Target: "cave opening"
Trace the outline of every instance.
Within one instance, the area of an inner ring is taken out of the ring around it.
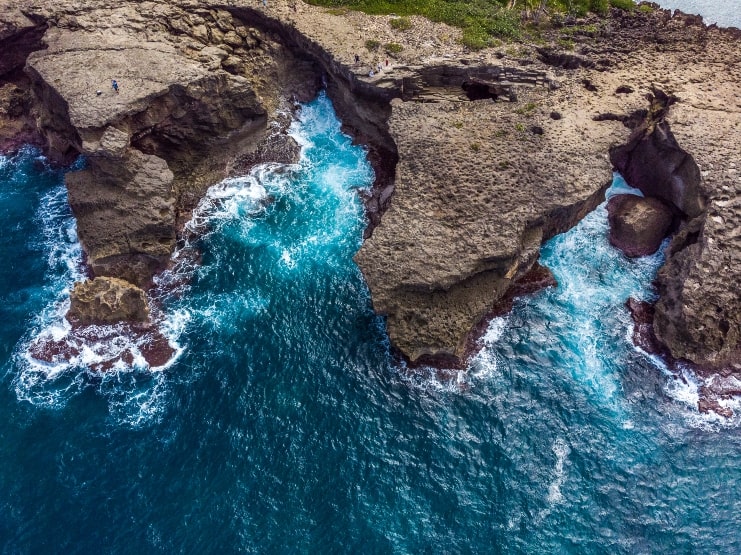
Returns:
[[[497,100],[499,95],[491,91],[491,87],[487,84],[471,82],[465,82],[461,85],[464,92],[465,92],[468,99],[472,101],[488,99]]]

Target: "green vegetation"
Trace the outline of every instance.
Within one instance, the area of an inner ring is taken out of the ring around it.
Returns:
[[[394,18],[389,21],[389,25],[394,29],[403,31],[404,30],[408,30],[412,28],[412,23],[410,19],[406,17],[397,17],[399,18]]]
[[[347,8],[377,15],[393,14],[397,16],[388,23],[395,29],[402,30],[409,29],[412,25],[407,16],[421,15],[433,21],[446,23],[461,28],[463,33],[462,43],[472,49],[478,49],[497,44],[500,39],[510,40],[521,38],[528,30],[530,25],[538,25],[545,20],[558,14],[582,16],[591,11],[598,14],[605,14],[611,6],[623,9],[633,9],[635,5],[633,0],[304,0],[309,4],[325,6],[333,10]]]
[[[366,48],[370,51],[374,51],[378,50],[381,45],[379,41],[371,39],[368,39],[365,44]]]
[[[477,142],[473,142],[475,143],[471,143],[470,148],[473,152],[479,152],[481,148],[481,144]]]
[[[516,113],[522,115],[532,116],[532,112],[537,108],[537,104],[533,102],[529,102],[521,107],[515,110]]]
[[[519,132],[521,133],[524,132],[525,129],[524,124],[520,123],[516,123],[515,125],[515,129]]]
[[[610,5],[613,7],[628,11],[634,10],[636,6],[633,0],[610,0]],[[647,5],[644,5],[650,9],[647,11],[651,11],[651,7]]]
[[[387,53],[391,55],[400,53],[403,49],[403,46],[397,43],[388,43],[384,45],[384,48]]]
[[[641,4],[638,8],[639,11],[643,13],[651,13],[653,10],[652,6],[648,4]]]
[[[463,122],[457,121],[453,123],[453,126],[457,129],[459,129],[463,128],[464,125]]]

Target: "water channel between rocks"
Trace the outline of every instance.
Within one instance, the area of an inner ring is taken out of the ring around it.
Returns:
[[[162,322],[178,355],[159,370],[119,363],[108,373],[89,373],[84,366],[101,353],[93,350],[62,366],[30,360],[26,349],[40,334],[64,335],[65,293],[80,274],[80,253],[59,172],[51,171],[32,150],[0,162],[0,192],[6,231],[0,244],[6,263],[0,276],[4,326],[0,329],[4,386],[0,390],[0,539],[7,552],[91,552],[116,544],[118,553],[186,552],[438,552],[562,552],[615,553],[738,552],[740,548],[741,434],[738,420],[697,414],[697,387],[672,377],[630,343],[631,321],[623,303],[630,296],[649,300],[662,253],[629,261],[608,244],[604,203],[569,232],[551,239],[543,248],[541,261],[551,269],[560,285],[516,302],[512,314],[491,322],[483,349],[458,380],[439,382],[433,372],[410,375],[392,363],[382,321],[371,311],[368,291],[352,258],[362,242],[363,208],[356,189],[370,186],[374,175],[363,150],[343,135],[329,100],[323,95],[302,109],[292,130],[304,151],[297,166],[265,166],[212,188],[191,222],[201,233],[202,265],[180,264],[162,279]],[[611,194],[628,187],[617,176]]]

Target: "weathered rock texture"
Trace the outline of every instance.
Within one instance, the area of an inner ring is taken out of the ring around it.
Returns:
[[[194,0],[78,3],[65,0],[42,6],[29,0],[4,1],[0,39],[14,51],[6,65],[15,67],[33,50],[25,69],[33,84],[38,126],[50,154],[62,160],[84,153],[89,167],[69,177],[70,200],[78,219],[80,236],[94,274],[118,276],[145,287],[166,262],[182,222],[208,185],[228,173],[238,157],[247,165],[265,156],[268,127],[278,116],[282,97],[309,98],[323,79],[347,130],[368,149],[377,174],[375,186],[366,199],[369,238],[357,256],[378,312],[386,314],[391,341],[411,360],[464,357],[469,332],[534,268],[542,241],[569,228],[600,201],[614,165],[621,168],[630,183],[671,205],[682,222],[658,281],[662,297],[655,311],[656,334],[674,356],[715,365],[733,364],[738,352],[741,301],[734,285],[739,282],[739,146],[741,142],[741,43],[738,32],[703,26],[697,19],[662,11],[625,13],[614,9],[609,18],[584,22],[593,26],[589,33],[569,33],[575,51],[520,44],[470,54],[456,40],[460,31],[415,17],[410,31],[392,30],[386,18],[351,12],[338,16],[296,1],[271,0],[268,7],[241,0],[218,5]],[[398,54],[366,49],[368,38],[402,45]],[[112,77],[120,82],[118,95],[109,88]],[[41,36],[49,48],[39,51]]]
[[[226,176],[229,164],[241,153],[254,149],[265,136],[269,114],[277,110],[288,71],[303,76],[303,68],[282,48],[225,11],[205,8],[192,13],[176,5],[148,3],[126,3],[114,8],[93,3],[88,8],[50,9],[42,14],[51,27],[43,37],[49,47],[31,54],[26,65],[40,109],[38,124],[51,152],[66,160],[83,153],[88,168],[68,175],[69,201],[78,221],[79,235],[94,275],[120,276],[145,288],[155,272],[165,266],[175,245],[177,225],[201,197],[207,186]],[[112,90],[111,79],[118,80],[119,92]],[[274,57],[273,48],[283,55]],[[270,84],[261,80],[274,77]]]
[[[629,257],[640,257],[655,253],[671,228],[673,217],[672,212],[662,201],[655,197],[644,198],[633,195],[618,195],[611,197],[607,204],[608,218],[610,228],[609,237],[610,243]]]
[[[388,331],[395,345],[413,361],[424,355],[463,355],[468,334],[515,280],[523,276],[537,260],[541,242],[569,228],[602,200],[603,187],[611,181],[611,166],[605,154],[615,134],[628,134],[621,124],[585,127],[591,137],[585,146],[570,133],[583,129],[575,118],[565,118],[559,122],[515,111],[522,106],[489,102],[395,103],[389,126],[397,142],[400,158],[393,200],[383,219],[356,257],[370,286],[375,309],[387,315]],[[531,103],[541,103],[551,94],[547,87],[520,93]],[[577,157],[588,157],[590,166],[569,166],[566,161]],[[544,134],[533,134],[525,128],[535,121],[544,128]]]
[[[75,325],[109,324],[121,321],[140,322],[146,322],[149,317],[149,307],[143,291],[125,280],[115,278],[99,277],[92,280],[75,284],[70,308],[68,314],[68,319]]]

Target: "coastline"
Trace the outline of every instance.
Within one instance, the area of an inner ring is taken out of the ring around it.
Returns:
[[[274,1],[265,9],[240,5],[208,8],[198,19],[186,14],[192,2],[173,4],[144,49],[139,46],[147,25],[134,19],[105,47],[99,36],[110,23],[95,4],[83,9],[63,4],[42,9],[22,8],[2,40],[18,43],[17,60],[27,61],[32,97],[23,117],[33,116],[51,158],[62,161],[83,153],[91,163],[87,170],[68,176],[70,199],[93,276],[125,279],[145,289],[167,264],[185,220],[209,185],[254,161],[282,157],[265,133],[286,99],[307,98],[324,82],[347,132],[368,148],[377,178],[366,205],[369,222],[365,243],[356,257],[370,288],[376,312],[386,315],[391,342],[411,360],[454,360],[465,365],[473,330],[533,267],[543,241],[570,228],[600,201],[614,165],[606,156],[612,147],[629,142],[635,117],[651,109],[644,96],[659,87],[680,99],[664,116],[667,129],[700,169],[707,206],[690,215],[678,204],[689,230],[674,242],[659,284],[664,302],[657,312],[659,337],[675,355],[737,372],[738,312],[726,284],[734,282],[737,268],[717,246],[732,240],[735,219],[733,149],[738,147],[738,110],[733,106],[741,81],[732,59],[738,56],[740,31],[705,26],[695,17],[659,10],[630,13],[613,10],[608,18],[588,18],[574,23],[570,49],[559,46],[557,29],[544,45],[517,43],[471,53],[456,42],[458,30],[412,17],[413,29],[399,32],[388,26],[389,17],[349,13],[337,15],[301,4]],[[382,59],[365,44],[370,35],[402,45],[387,70],[371,76],[365,70]],[[90,97],[89,85],[106,86],[112,66],[122,85],[121,93]],[[121,54],[132,48],[151,61],[149,69],[130,65]],[[728,46],[727,61],[714,49],[706,53],[708,43]],[[661,157],[649,157],[641,163],[663,165]],[[686,288],[686,284],[705,283],[699,292]],[[138,9],[123,3],[120,15]],[[697,321],[705,322],[699,335],[693,333]],[[41,36],[49,47],[39,51]],[[360,67],[352,58],[362,52]]]

